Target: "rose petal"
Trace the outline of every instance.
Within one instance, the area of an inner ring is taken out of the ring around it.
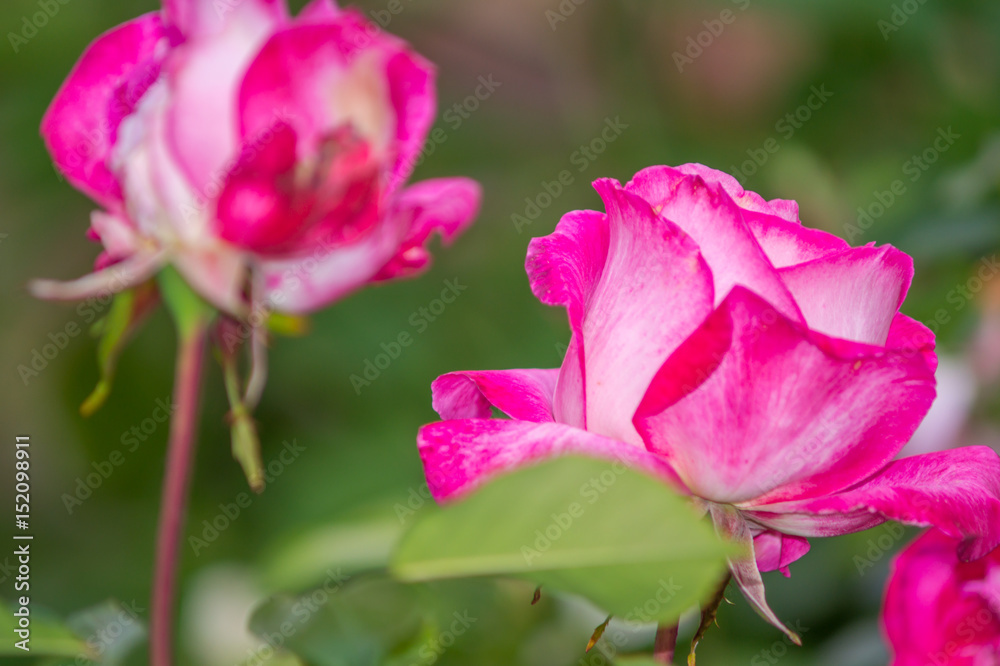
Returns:
[[[61,282],[50,280],[35,280],[29,283],[29,290],[34,297],[45,300],[78,301],[94,297],[103,297],[124,291],[141,283],[153,276],[165,264],[165,253],[159,251],[150,253],[137,253],[122,261],[73,281]]]
[[[809,542],[805,538],[782,534],[774,531],[768,530],[756,535],[754,539],[754,549],[757,566],[760,572],[766,572],[780,570],[785,577],[790,577],[789,565],[807,554],[810,548]]]
[[[778,310],[793,320],[802,321],[798,306],[746,224],[744,211],[736,204],[719,181],[706,181],[699,175],[680,175],[670,167],[653,167],[639,172],[625,188],[649,202],[657,213],[676,224],[696,242],[714,277],[715,305],[719,304],[737,284],[752,290],[776,306]]]
[[[712,501],[728,503],[747,502],[765,495],[784,498],[816,496],[844,488],[876,472],[899,452],[926,413],[934,396],[934,379],[922,358],[855,344],[847,356],[823,344],[825,340],[790,321],[756,295],[739,286],[659,370],[634,418],[648,448],[668,460],[696,495]]]
[[[285,0],[224,0],[220,2],[207,2],[203,0],[164,0],[164,14],[169,24],[175,26],[181,34],[189,39],[211,37],[224,31],[230,21],[240,18],[240,12],[252,13],[257,16],[267,17],[274,22],[280,22],[288,15]]]
[[[181,23],[182,30],[195,38],[175,50],[168,64],[168,74],[172,91],[167,123],[169,144],[188,179],[198,193],[211,199],[225,177],[238,152],[240,139],[237,99],[245,72],[268,36],[283,23],[284,3],[261,0],[242,0],[217,13],[213,3],[187,0],[177,3],[177,14],[184,17]],[[272,121],[276,110],[271,110]]]
[[[435,232],[440,234],[445,244],[449,244],[473,222],[479,211],[482,194],[480,184],[465,178],[440,178],[421,182],[408,187],[401,192],[394,206],[394,216],[410,219],[406,236],[395,255],[379,272],[375,279],[384,280],[410,276],[422,271],[430,264],[431,256],[424,246]]]
[[[850,249],[805,263],[785,268],[780,271],[782,278],[794,296],[810,328],[828,335],[858,342],[881,346],[886,344],[891,325],[905,297],[913,276],[913,263],[910,257],[890,246],[878,248],[868,246]]]
[[[1000,455],[988,447],[966,447],[948,451],[932,453],[893,461],[871,478],[847,490],[823,497],[745,507],[754,520],[783,533],[804,536],[832,536],[865,529],[889,519],[907,524],[937,527],[951,537],[963,540],[959,555],[966,560],[984,556],[1000,544]]]
[[[248,69],[239,94],[241,134],[245,139],[263,131],[274,122],[276,112],[281,112],[301,136],[306,146],[317,147],[328,133],[343,126],[349,126],[364,140],[370,143],[378,156],[393,165],[386,175],[386,190],[391,192],[410,174],[436,113],[434,70],[432,65],[411,51],[399,40],[380,31],[355,10],[348,10],[325,22],[302,22],[272,35]]]
[[[591,212],[564,218],[553,237],[531,244],[527,265],[535,293],[545,302],[565,302],[576,341],[582,352],[585,366],[586,422],[588,430],[639,445],[640,441],[630,419],[657,367],[686,338],[710,311],[712,298],[711,275],[692,240],[674,224],[654,214],[647,203],[608,179],[594,183],[608,210],[606,222]],[[605,242],[602,222],[607,225],[607,251],[604,261],[599,260]],[[564,364],[578,364],[579,358],[568,354]]]
[[[419,432],[417,442],[431,493],[440,501],[454,499],[469,492],[497,474],[562,455],[579,454],[618,462],[654,475],[677,488],[681,487],[669,467],[647,452],[628,444],[558,423],[536,423],[498,419],[467,419],[439,422],[424,426]]]
[[[894,653],[893,666],[925,666],[930,663],[968,666],[995,663],[1000,654],[1000,608],[992,610],[982,597],[969,593],[970,581],[981,581],[988,571],[1000,571],[1000,553],[994,554],[991,562],[984,560],[966,564],[959,561],[956,555],[957,541],[936,530],[930,530],[904,549],[893,561],[886,593],[883,614],[883,628]]]
[[[73,185],[109,208],[119,207],[122,196],[121,186],[107,163],[120,121],[134,106],[159,74],[158,48],[166,36],[159,14],[146,14],[111,30],[98,38],[87,48],[58,92],[43,118],[41,129],[43,138],[59,169]]]
[[[488,418],[493,414],[491,407],[495,407],[514,419],[536,422],[548,422],[553,420],[551,401],[558,373],[557,369],[528,369],[518,370],[449,373],[437,378],[432,384],[433,408],[444,420],[455,419]]]

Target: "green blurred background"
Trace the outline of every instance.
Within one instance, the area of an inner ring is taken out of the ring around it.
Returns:
[[[450,248],[436,248],[433,270],[416,280],[369,288],[316,315],[308,337],[275,341],[267,390],[257,414],[267,462],[293,440],[306,450],[198,555],[184,548],[181,630],[185,664],[235,664],[246,655],[248,611],[274,589],[300,589],[321,581],[332,554],[352,549],[361,560],[412,516],[398,509],[424,492],[414,432],[431,419],[429,383],[446,370],[557,366],[569,334],[563,312],[540,305],[530,291],[522,266],[529,238],[548,234],[564,211],[601,205],[589,182],[605,175],[624,181],[645,165],[699,162],[745,177],[744,185],[766,196],[798,200],[804,223],[849,237],[853,243],[892,243],[916,257],[917,277],[904,311],[929,323],[944,310],[938,344],[960,370],[957,386],[973,397],[946,405],[956,440],[996,444],[994,378],[1000,286],[988,281],[972,300],[949,298],[1000,245],[1000,4],[990,1],[741,0],[737,2],[648,2],[640,0],[403,0],[388,26],[439,66],[440,130],[416,176],[467,175],[483,182],[486,201],[477,224]],[[82,50],[99,32],[158,6],[154,0],[69,0],[16,54],[8,35],[0,47],[0,279],[3,285],[0,342],[4,471],[10,468],[13,435],[30,432],[33,444],[33,601],[62,617],[112,598],[146,609],[166,431],[162,424],[142,443],[126,446],[122,437],[149,418],[171,389],[174,339],[168,318],[160,311],[125,353],[112,398],[96,416],[84,420],[76,410],[97,379],[94,340],[73,338],[44,371],[24,382],[17,369],[70,322],[88,323],[76,308],[31,300],[22,286],[32,277],[72,278],[87,272],[99,248],[84,239],[91,203],[59,179],[36,132],[44,109]],[[880,528],[869,533],[813,542],[813,552],[792,567],[792,578],[765,575],[776,613],[804,631],[805,648],[790,648],[734,594],[698,653],[703,664],[885,664],[876,621],[889,555],[911,537]],[[467,596],[480,619],[438,664],[601,664],[600,654],[583,659],[583,646],[602,615],[574,601],[548,599],[531,608],[519,588],[473,586],[451,592]],[[189,532],[196,535],[247,487],[229,452],[225,397],[217,367],[207,377]],[[372,384],[356,391],[350,379],[404,331],[415,339]],[[125,461],[71,513],[62,498],[117,449]],[[0,7],[0,33],[21,33],[23,18],[40,10],[34,0],[5,0]],[[417,323],[450,279],[468,287],[433,322]],[[572,180],[550,204],[541,193],[566,169]],[[899,178],[907,189],[880,213],[876,204]],[[482,76],[499,83],[493,93],[471,100]],[[957,135],[944,151],[933,149],[939,130]],[[341,524],[368,525],[352,537],[329,531]],[[384,20],[388,1],[359,3]],[[12,581],[1,572],[0,597],[12,597]],[[922,169],[910,160],[927,152],[935,161]],[[0,497],[5,508],[13,499],[6,479]],[[874,214],[859,226],[859,207]],[[594,160],[577,152],[593,143]],[[618,130],[597,141],[609,122]]]

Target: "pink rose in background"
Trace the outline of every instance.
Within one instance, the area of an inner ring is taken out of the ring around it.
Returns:
[[[290,18],[283,0],[244,0],[227,4],[202,0],[165,0],[164,11],[148,14],[113,29],[90,44],[43,118],[42,133],[61,173],[103,207],[92,216],[91,234],[105,246],[95,273],[73,283],[35,282],[33,292],[47,298],[78,299],[112,287],[116,291],[143,281],[170,262],[204,298],[227,313],[244,313],[249,283],[255,298],[279,311],[297,313],[312,311],[371,281],[406,276],[422,269],[430,259],[423,246],[435,230],[449,241],[472,221],[481,195],[476,183],[463,178],[430,180],[404,189],[436,113],[434,68],[398,39],[381,32],[355,11],[338,9],[331,0],[313,0],[297,18]]]
[[[961,562],[956,555],[958,541],[937,530],[930,530],[901,552],[894,561],[886,592],[883,620],[885,632],[894,654],[893,666],[1000,666],[1000,549],[972,563]]]
[[[808,537],[837,535],[867,529],[888,520],[939,527],[959,542],[963,558],[983,557],[1000,543],[1000,457],[985,446],[893,460],[916,429],[934,398],[935,341],[929,329],[899,312],[913,275],[912,259],[890,246],[852,248],[835,236],[801,226],[794,201],[767,201],[742,189],[732,177],[699,165],[646,168],[624,187],[610,178],[594,183],[608,212],[578,211],[565,215],[552,235],[531,241],[526,266],[534,293],[544,304],[566,306],[573,337],[560,369],[451,373],[433,383],[433,408],[446,420],[423,427],[417,439],[431,491],[441,501],[462,496],[495,474],[559,454],[578,453],[618,459],[656,475],[710,513],[720,531],[746,546],[753,556],[731,561],[732,574],[753,606],[773,624],[785,629],[766,604],[760,571],[783,570],[809,550]],[[493,406],[511,419],[490,419]]]

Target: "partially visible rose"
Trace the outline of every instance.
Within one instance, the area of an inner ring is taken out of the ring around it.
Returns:
[[[43,120],[42,133],[61,173],[103,207],[92,216],[91,235],[105,245],[94,274],[72,283],[35,282],[32,290],[43,298],[78,299],[106,288],[114,278],[129,275],[129,285],[144,281],[169,262],[209,302],[228,313],[246,314],[249,294],[277,311],[299,313],[317,309],[372,281],[406,276],[423,269],[430,260],[424,245],[434,231],[449,241],[472,221],[480,201],[479,185],[464,178],[430,180],[404,188],[436,113],[434,68],[400,40],[379,30],[355,11],[338,9],[330,0],[313,0],[297,18],[290,18],[283,0],[242,0],[233,4],[194,0],[165,0],[164,8],[114,28],[90,45],[60,90]]]
[[[963,562],[956,556],[961,541],[934,529],[927,532],[901,552],[894,561],[887,589],[883,614],[884,629],[894,655],[891,666],[1000,666],[1000,548],[974,562]]]

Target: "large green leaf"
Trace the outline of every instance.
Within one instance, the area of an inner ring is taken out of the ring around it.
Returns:
[[[265,558],[261,573],[266,587],[270,590],[302,589],[323,579],[329,571],[338,569],[349,575],[362,571],[384,568],[388,563],[391,552],[402,532],[402,526],[398,520],[381,518],[373,521],[326,525],[291,538],[283,538],[279,546]]]
[[[404,536],[392,563],[392,570],[402,580],[417,581],[488,575],[514,575],[544,586],[584,596],[616,616],[635,619],[639,608],[647,621],[673,622],[687,609],[709,596],[725,570],[725,558],[735,547],[721,542],[688,503],[661,482],[630,470],[620,464],[578,457],[566,457],[502,476],[466,498],[438,512],[429,512]]]

